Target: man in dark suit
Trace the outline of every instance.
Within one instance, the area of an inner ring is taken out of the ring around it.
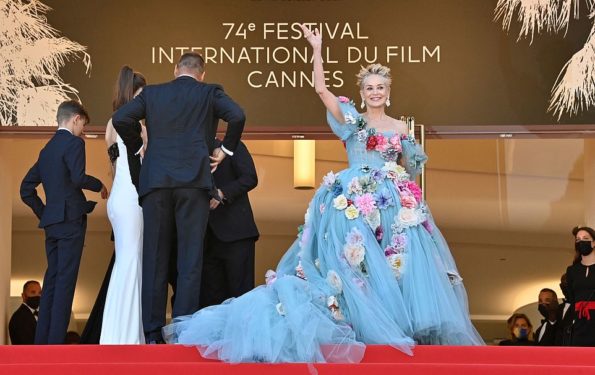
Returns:
[[[11,343],[14,345],[34,345],[35,334],[37,323],[38,311],[41,294],[41,287],[38,281],[30,280],[25,283],[23,287],[22,298],[23,302],[17,310],[13,314],[9,322],[9,332]]]
[[[38,160],[28,172],[21,183],[20,192],[21,198],[33,211],[40,220],[39,227],[44,229],[46,239],[45,243],[48,266],[44,277],[43,294],[41,299],[35,340],[35,344],[63,344],[65,338],[70,317],[76,281],[85,238],[87,216],[94,208],[95,202],[87,201],[81,189],[100,192],[103,199],[107,199],[107,189],[97,178],[85,174],[86,158],[84,140],[80,137],[90,118],[81,104],[76,101],[67,101],[60,104],[57,114],[58,128],[55,134],[41,151]],[[38,196],[36,187],[42,184],[46,197],[45,205]]]
[[[210,198],[215,195],[212,173],[227,155],[232,156],[240,139],[245,120],[243,110],[217,85],[203,83],[204,73],[204,60],[196,53],[183,54],[174,70],[175,80],[164,84],[147,86],[137,97],[119,109],[112,117],[114,127],[127,146],[140,151],[143,145],[140,134],[133,124],[144,118],[148,135],[148,144],[140,172],[139,195],[144,217],[142,314],[146,340],[150,343],[162,341],[161,329],[165,323],[167,296],[168,264],[173,242],[177,237],[177,294],[172,313],[173,317],[190,314],[199,309],[199,300],[203,251],[203,240],[208,218]],[[214,149],[210,157],[209,145],[214,137],[212,132],[219,118],[228,123],[226,135],[220,147]]]
[[[237,297],[254,288],[254,274],[255,244],[259,235],[248,196],[248,192],[255,188],[258,182],[255,166],[252,158],[244,143],[240,142],[234,153],[233,157],[225,159],[214,173],[215,182],[218,189],[219,200],[211,199],[211,208],[205,240],[205,250],[201,291],[201,308],[220,303],[231,297]]]
[[[540,313],[544,318],[535,332],[535,341],[538,346],[551,346],[558,345],[561,338],[561,311],[556,292],[553,289],[545,288],[540,291],[538,298],[538,308]]]

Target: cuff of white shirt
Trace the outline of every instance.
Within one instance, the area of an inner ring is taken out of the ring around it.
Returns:
[[[144,146],[145,145],[141,146],[138,150],[134,155],[137,156],[135,155],[139,155],[142,150]]]
[[[234,153],[231,151],[230,151],[227,149],[222,145],[221,144],[221,148],[223,152],[229,156],[233,156]]]

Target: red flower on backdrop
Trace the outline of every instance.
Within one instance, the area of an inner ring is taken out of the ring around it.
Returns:
[[[367,140],[366,149],[369,151],[373,151],[378,143],[376,137],[377,136],[369,136]]]

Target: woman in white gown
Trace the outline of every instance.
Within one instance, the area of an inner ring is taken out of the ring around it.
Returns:
[[[145,342],[143,331],[141,309],[141,299],[143,231],[143,219],[142,210],[139,205],[137,189],[140,160],[135,154],[137,150],[128,150],[109,120],[106,130],[106,141],[108,145],[108,153],[112,162],[114,177],[111,194],[107,203],[107,212],[114,232],[115,250],[115,260],[109,284],[103,316],[100,340],[100,344],[140,344]],[[128,66],[123,66],[120,72],[114,94],[113,107],[114,111],[138,94],[147,83],[141,73],[135,72]],[[139,129],[143,135],[146,134],[142,125],[138,123]]]

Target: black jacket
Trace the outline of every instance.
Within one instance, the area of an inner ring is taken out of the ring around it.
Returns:
[[[252,158],[244,143],[240,142],[235,150],[234,155],[225,158],[214,173],[215,183],[224,195],[225,199],[216,209],[210,212],[208,224],[217,238],[222,241],[229,242],[251,238],[258,238],[259,234],[254,218],[249,199],[248,192],[255,188],[258,182],[255,166]],[[221,141],[216,141],[216,148],[220,145]]]
[[[33,345],[34,343],[36,326],[37,326],[37,321],[28,306],[21,304],[19,308],[15,311],[10,320],[9,325],[9,333],[12,345]]]
[[[102,184],[97,178],[90,176],[85,173],[86,158],[84,141],[79,137],[75,136],[66,130],[58,130],[55,134],[41,151],[38,160],[28,172],[21,183],[20,192],[21,198],[33,211],[40,220],[39,227],[43,228],[49,225],[78,219],[94,209],[96,202],[87,201],[81,189],[91,190],[97,192],[101,190]],[[45,205],[37,194],[36,187],[42,183],[46,196]]]
[[[145,87],[140,94],[113,114],[112,121],[114,127],[128,148],[138,150],[142,145],[140,133],[134,125],[141,119],[145,119],[148,138],[147,151],[143,160],[139,180],[139,196],[142,197],[154,189],[183,187],[211,190],[213,186],[213,180],[210,171],[210,158],[213,133],[219,118],[229,123],[223,145],[230,151],[234,151],[240,139],[245,120],[244,111],[226,95],[220,86],[199,82],[192,77],[182,76],[170,82]]]

